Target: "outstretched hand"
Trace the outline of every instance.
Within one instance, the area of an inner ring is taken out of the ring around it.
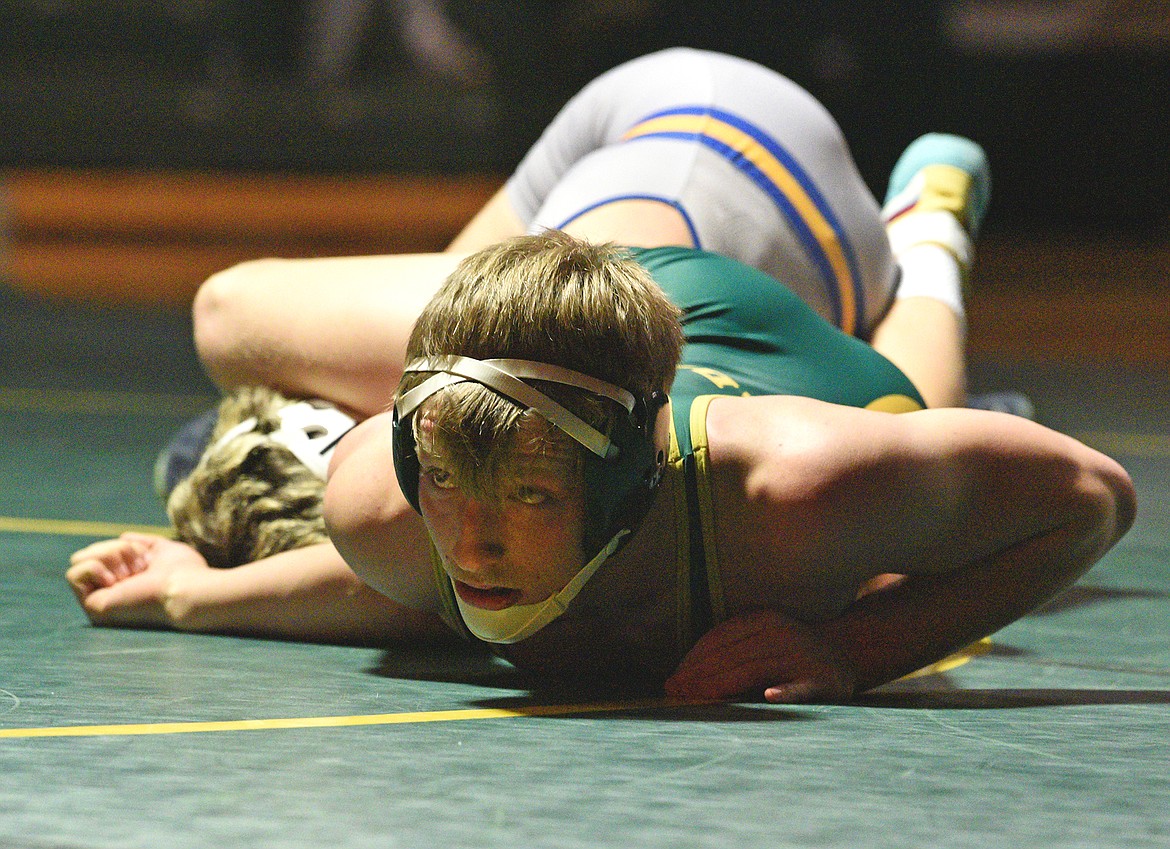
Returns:
[[[730,619],[716,626],[699,640],[666,683],[667,694],[677,698],[711,700],[726,699],[762,689],[765,700],[775,703],[840,702],[854,695],[854,673],[848,661],[818,633],[816,627],[772,611],[759,611]]]
[[[211,569],[204,558],[189,545],[161,537],[137,533],[127,533],[118,538],[94,543],[73,554],[66,578],[90,620],[96,625],[134,627],[174,627],[175,613],[170,604],[176,579]]]

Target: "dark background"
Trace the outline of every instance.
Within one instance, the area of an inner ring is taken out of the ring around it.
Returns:
[[[465,85],[415,67],[404,49],[385,6],[379,6],[350,75],[340,85],[314,86],[305,72],[305,7],[293,2],[97,0],[0,2],[0,168],[66,167],[334,174],[412,173],[506,174],[566,98],[595,74],[636,55],[673,44],[715,48],[757,60],[803,83],[829,107],[843,127],[864,175],[879,196],[896,155],[918,134],[934,129],[971,135],[991,154],[997,186],[989,227],[1086,227],[1158,233],[1170,211],[1170,84],[1170,35],[1149,24],[1161,3],[1103,1],[1092,26],[1082,19],[1093,4],[1038,0],[983,0],[980,8],[923,0],[904,2],[635,2],[523,0],[448,3],[449,17],[487,57],[492,74],[484,85]],[[954,22],[967,9],[967,19],[993,16],[1009,37],[975,43],[954,34]],[[1010,37],[1021,9],[1049,22],[1059,34],[1020,46]]]

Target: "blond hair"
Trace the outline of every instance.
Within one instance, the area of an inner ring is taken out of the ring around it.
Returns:
[[[683,345],[679,310],[628,251],[611,244],[597,245],[576,239],[556,230],[540,234],[513,238],[467,257],[443,285],[418,318],[407,347],[407,359],[443,355],[531,360],[571,369],[624,388],[640,398],[669,390]],[[521,431],[552,449],[567,445],[563,435],[492,391],[472,382],[446,389],[428,401],[413,422],[417,437],[423,437],[428,451],[440,451],[457,464],[464,483],[477,489],[489,486],[499,466],[515,447],[515,436]],[[608,432],[615,405],[587,392],[555,384],[534,382],[541,390],[602,432]],[[422,381],[427,375],[407,374],[398,390],[403,393]],[[419,422],[425,416],[428,434],[420,433]]]
[[[167,500],[167,510],[178,539],[194,547],[214,567],[234,567],[287,550],[327,541],[322,509],[325,484],[285,447],[268,437],[281,426],[278,411],[292,402],[280,393],[264,387],[248,387],[235,390],[220,402],[217,422],[208,447],[190,476],[178,484]],[[251,417],[257,421],[254,429],[223,442],[225,433]]]

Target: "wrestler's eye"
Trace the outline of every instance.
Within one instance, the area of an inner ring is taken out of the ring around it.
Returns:
[[[435,467],[429,467],[422,472],[426,476],[432,485],[440,489],[455,489],[454,477],[449,471]]]
[[[535,487],[521,485],[515,490],[514,495],[515,499],[525,504],[532,505],[536,505],[544,503],[548,497],[547,493]]]

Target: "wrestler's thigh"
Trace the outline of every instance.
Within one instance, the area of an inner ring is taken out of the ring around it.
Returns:
[[[858,172],[841,131],[827,110],[800,86],[763,66],[732,57],[699,51],[666,51],[620,67],[567,111],[577,118],[554,126],[582,125],[587,102],[611,124],[601,146],[585,152],[564,147],[559,156],[533,156],[532,164],[542,163],[547,184],[529,229],[567,228],[581,236],[649,247],[659,245],[697,246],[744,262],[785,283],[824,318],[854,334],[865,335],[887,308],[897,276],[876,202]]]
[[[402,373],[407,340],[417,316],[460,258],[459,254],[423,254],[317,259],[267,260],[245,263],[214,276],[201,289],[194,304],[195,338],[200,357],[211,377],[223,388],[244,385],[268,385],[294,396],[323,398],[363,415],[376,413],[388,405]]]

